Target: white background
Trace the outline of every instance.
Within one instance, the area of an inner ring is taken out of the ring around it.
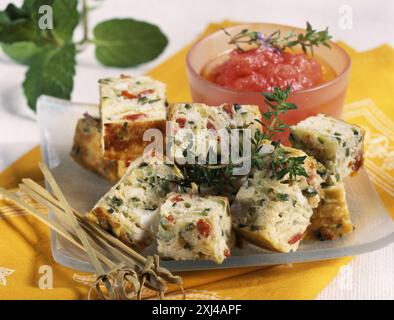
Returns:
[[[328,26],[335,39],[345,41],[358,50],[366,50],[384,43],[394,44],[394,1],[384,0],[332,0],[328,1],[298,0],[187,0],[114,0],[98,1],[91,0],[90,3],[101,3],[100,7],[90,13],[90,25],[94,26],[97,22],[114,17],[131,17],[141,20],[146,20],[159,25],[169,39],[169,44],[164,53],[155,61],[132,70],[121,70],[126,73],[141,74],[163,61],[194,39],[209,22],[219,22],[225,19],[253,22],[273,22],[303,27],[308,19],[316,29]],[[38,143],[38,132],[33,113],[27,108],[20,86],[24,78],[25,67],[14,64],[0,52],[0,170],[2,170],[25,152]],[[319,299],[394,299],[394,244],[382,250],[356,257],[320,295]],[[93,48],[90,48],[78,56],[78,66],[74,85],[73,100],[83,102],[98,102],[97,79],[103,76],[119,74],[119,70],[104,68],[95,61]],[[350,8],[353,16],[353,29],[343,29],[340,24],[341,10]],[[0,0],[0,10],[3,10],[9,1]],[[81,33],[78,29],[74,38],[79,39]],[[12,1],[17,5],[23,1]]]

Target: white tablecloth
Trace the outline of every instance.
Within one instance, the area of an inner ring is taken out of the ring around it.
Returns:
[[[365,50],[386,43],[394,44],[394,22],[391,15],[394,10],[394,2],[381,0],[372,1],[362,0],[334,1],[278,0],[274,1],[262,0],[201,0],[197,1],[187,0],[107,0],[90,14],[90,22],[91,26],[100,21],[115,17],[130,17],[157,23],[170,39],[169,45],[159,59],[132,70],[121,70],[125,73],[142,74],[170,56],[198,35],[208,23],[228,19],[239,21],[273,22],[292,25],[304,26],[307,19],[317,28],[329,26],[336,39],[343,40],[358,50]],[[0,53],[0,171],[39,142],[38,131],[33,112],[28,109],[22,93],[21,86],[26,68],[12,63],[4,55]],[[356,257],[349,265],[342,269],[339,275],[323,290],[317,299],[394,299],[394,244],[381,250]],[[94,102],[98,100],[97,79],[104,76],[119,74],[120,70],[105,68],[99,65],[93,57],[93,47],[78,55],[78,67],[74,85],[73,100],[83,102]],[[343,11],[352,16],[352,28],[347,29],[342,28]],[[9,0],[0,0],[0,9],[4,8]],[[79,37],[81,33],[79,29],[74,36]],[[17,5],[22,1],[14,1]]]

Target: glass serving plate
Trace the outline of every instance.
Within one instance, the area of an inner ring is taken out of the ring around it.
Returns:
[[[322,260],[364,253],[379,249],[394,242],[394,223],[386,210],[368,177],[366,172],[363,168],[356,177],[349,179],[345,182],[346,186],[348,203],[355,229],[353,233],[339,240],[322,242],[316,241],[303,241],[297,251],[292,253],[275,253],[245,242],[242,249],[236,248],[232,249],[232,256],[219,265],[209,261],[163,261],[162,265],[173,271],[198,270],[270,265]],[[38,120],[40,128],[41,144],[43,159],[51,170],[69,202],[76,209],[81,212],[87,212],[96,202],[112,186],[109,182],[84,169],[74,162],[69,155],[72,146],[74,131],[77,121],[86,111],[93,115],[98,115],[97,105],[78,104],[42,95],[38,102]],[[51,237],[51,246],[54,259],[60,264],[82,271],[90,272],[94,271],[83,252],[61,237],[52,232]],[[146,255],[151,254],[156,250],[153,244],[141,254]]]

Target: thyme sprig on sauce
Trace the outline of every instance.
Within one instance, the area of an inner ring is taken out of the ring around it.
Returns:
[[[311,24],[307,21],[306,25],[306,29],[305,33],[297,33],[293,30],[283,36],[282,31],[277,30],[268,35],[265,35],[261,32],[245,29],[234,35],[231,35],[226,29],[222,29],[230,39],[228,43],[236,46],[240,51],[245,51],[242,45],[255,45],[259,47],[271,48],[275,50],[282,51],[288,49],[292,49],[295,47],[300,46],[303,52],[307,54],[309,49],[311,56],[314,52],[314,47],[318,47],[321,45],[330,48],[329,40],[333,37],[329,34],[328,27],[319,31],[313,28]]]

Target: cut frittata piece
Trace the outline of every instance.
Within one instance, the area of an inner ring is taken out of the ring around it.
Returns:
[[[328,169],[330,174],[328,184],[334,184],[348,176],[355,175],[363,163],[363,152],[364,130],[357,126],[327,115],[319,114],[319,115],[307,118],[296,125],[290,127],[291,131],[290,140],[294,147],[301,149],[318,160]]]
[[[109,192],[102,197],[94,207],[87,215],[88,219],[97,224],[120,239],[121,241],[138,249],[142,249],[151,244],[155,237],[159,220],[159,213],[160,207],[165,200],[167,193],[176,190],[176,186],[173,182],[183,177],[175,165],[168,165],[158,158],[152,158],[144,162],[140,158],[131,163],[125,174],[117,184],[111,188]]]
[[[224,104],[217,106],[210,106],[200,103],[177,103],[170,105],[168,113],[168,119],[171,124],[171,130],[167,142],[170,146],[168,156],[172,157],[183,164],[181,159],[206,159],[210,149],[216,152],[217,155],[221,154],[221,139],[223,134],[229,134],[229,130],[234,129],[250,129],[252,136],[257,128],[261,128],[260,123],[256,119],[261,120],[261,115],[258,106],[252,105]]]
[[[142,155],[143,151],[150,141],[143,141],[143,136],[146,130],[151,129],[159,129],[163,134],[165,133],[166,113],[166,86],[161,82],[148,77],[140,77],[122,76],[119,78],[104,78],[99,81],[100,87],[100,110],[102,122],[102,136],[103,154],[105,158],[110,159],[131,161]]]
[[[318,207],[315,209],[311,219],[311,223],[307,230],[307,239],[330,240],[334,240],[340,238],[345,235],[352,232],[354,228],[352,224],[350,214],[347,205],[345,188],[343,183],[338,183],[335,185],[326,187],[322,189],[322,199]]]
[[[228,199],[224,197],[210,196],[202,196],[193,194],[179,193],[170,193],[167,198],[166,202],[162,205],[160,212],[160,223],[158,235],[158,253],[163,258],[178,260],[211,260],[217,263],[222,263],[230,254],[230,247],[232,239],[232,226]]]
[[[101,176],[110,181],[114,182],[118,181],[123,174],[122,173],[120,168],[127,168],[127,162],[120,160],[112,160],[104,159],[102,154],[101,139],[101,121],[87,114],[83,118],[79,119],[75,130],[73,146],[70,155],[76,162],[85,168]]]
[[[272,250],[282,252],[288,252],[295,251],[298,247],[310,222],[313,212],[312,208],[307,199],[303,194],[298,184],[287,184],[274,179],[267,178],[263,171],[254,172],[254,176],[246,181],[239,191],[234,202],[231,207],[234,227],[239,234],[246,239],[262,247]]]

